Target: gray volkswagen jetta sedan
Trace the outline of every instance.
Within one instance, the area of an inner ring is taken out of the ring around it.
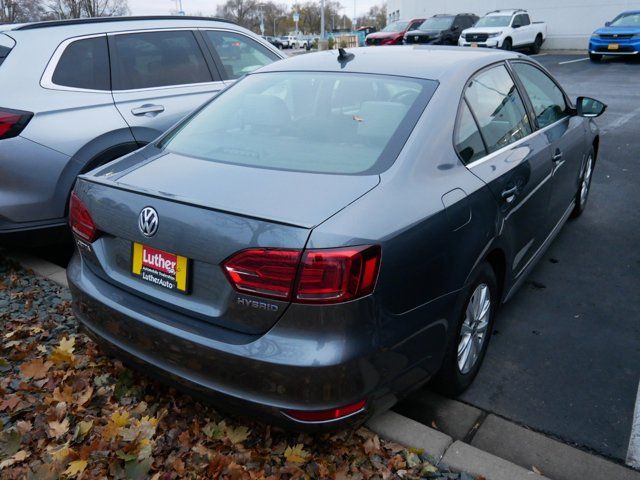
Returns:
[[[472,382],[486,352],[498,306],[511,297],[571,214],[578,216],[585,208],[599,145],[599,131],[591,119],[605,111],[602,102],[582,97],[573,103],[554,79],[538,63],[520,54],[441,47],[400,47],[392,49],[359,49],[323,52],[284,60],[249,74],[151,145],[79,178],[70,202],[70,222],[79,248],[67,270],[75,312],[88,331],[109,351],[196,392],[204,393],[220,406],[293,428],[316,429],[355,424],[391,406],[403,395],[431,379],[447,394],[458,394]]]

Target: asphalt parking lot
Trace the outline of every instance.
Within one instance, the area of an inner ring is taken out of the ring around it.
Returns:
[[[626,458],[640,373],[640,154],[640,92],[637,87],[640,76],[640,62],[614,60],[595,65],[583,57],[544,54],[535,57],[557,77],[571,96],[586,95],[600,99],[609,105],[607,113],[596,121],[602,130],[600,153],[587,212],[578,221],[569,221],[519,293],[501,312],[485,363],[475,383],[459,400],[567,442],[620,461]],[[35,253],[64,265],[68,250],[38,249]]]
[[[598,65],[577,56],[541,55],[536,58],[553,73],[571,96],[585,95],[600,99],[609,105],[607,113],[597,120],[602,132],[600,152],[587,212],[577,221],[569,221],[517,296],[502,309],[484,364],[474,384],[460,399],[464,402],[567,442],[622,461],[626,458],[640,372],[640,93],[637,87],[640,76],[640,62],[613,60]]]

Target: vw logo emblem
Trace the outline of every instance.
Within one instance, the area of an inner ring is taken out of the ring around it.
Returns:
[[[154,208],[150,207],[146,207],[140,212],[138,224],[140,230],[142,234],[148,237],[154,236],[157,231],[159,222],[158,215]]]

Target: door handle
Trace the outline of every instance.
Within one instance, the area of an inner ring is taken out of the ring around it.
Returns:
[[[556,150],[556,152],[552,158],[553,162],[557,162],[556,163],[562,160],[563,158],[563,154],[560,150]]]
[[[515,186],[510,188],[503,191],[501,195],[504,200],[508,203],[512,203],[514,200],[518,192],[518,186]]]
[[[161,105],[146,104],[139,107],[132,109],[131,113],[136,116],[155,116],[160,113],[164,112],[165,108]]]

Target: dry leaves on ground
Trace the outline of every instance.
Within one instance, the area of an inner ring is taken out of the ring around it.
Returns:
[[[440,475],[427,459],[394,444],[383,441],[366,429],[315,436],[292,434],[257,423],[243,422],[221,415],[212,408],[174,390],[157,384],[129,370],[119,362],[101,354],[94,343],[78,331],[76,321],[71,313],[68,293],[49,282],[16,269],[0,256],[0,324],[4,333],[0,338],[0,477],[4,479],[113,478],[168,480],[179,478],[280,479],[319,478],[386,479],[395,477],[412,478]]]

